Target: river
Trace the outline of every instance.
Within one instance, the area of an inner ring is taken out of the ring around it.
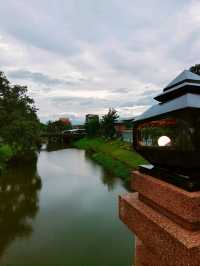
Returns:
[[[65,149],[50,152],[41,151],[38,157],[37,165],[23,164],[19,166],[13,166],[4,177],[0,178],[0,265],[7,266],[123,266],[131,266],[134,243],[131,234],[118,218],[118,195],[124,193],[125,189],[122,183],[119,179],[111,177],[105,174],[102,168],[87,157],[84,151],[75,149]]]

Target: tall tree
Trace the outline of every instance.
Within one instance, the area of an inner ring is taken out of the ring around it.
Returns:
[[[6,77],[3,72],[0,72],[0,135],[4,143],[9,144],[12,148],[16,156],[17,155],[23,155],[30,152],[34,152],[36,150],[39,138],[39,121],[36,112],[37,110],[34,104],[34,100],[27,95],[27,87],[18,85],[11,85]]]
[[[116,110],[112,108],[110,108],[107,114],[102,117],[101,122],[101,128],[103,136],[104,136],[111,139],[115,136],[116,132],[115,127],[115,123],[119,117]]]

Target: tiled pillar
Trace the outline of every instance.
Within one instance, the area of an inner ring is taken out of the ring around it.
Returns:
[[[121,219],[137,237],[136,244],[136,249],[135,266],[200,266],[200,192],[188,192],[175,186],[150,176],[147,176],[137,171],[133,173],[132,188],[137,192],[124,195],[119,197],[119,214]]]

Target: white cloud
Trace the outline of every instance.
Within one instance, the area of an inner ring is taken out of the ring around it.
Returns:
[[[26,1],[8,0],[1,3],[0,16],[0,70],[4,71],[12,81],[28,85],[30,95],[34,98],[39,109],[39,115],[42,120],[46,120],[68,115],[76,122],[82,120],[86,113],[103,113],[110,107],[116,108],[122,116],[134,116],[145,110],[153,102],[152,98],[181,71],[193,64],[198,63],[198,57],[200,45],[200,41],[198,37],[200,33],[200,18],[199,14],[200,4],[198,0],[187,0],[167,1],[153,0],[147,1],[133,0],[103,0],[99,1],[87,0],[83,1],[79,0],[34,0]]]

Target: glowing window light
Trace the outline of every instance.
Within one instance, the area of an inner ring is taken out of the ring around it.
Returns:
[[[169,146],[170,146],[171,142],[171,139],[167,136],[161,136],[158,140],[158,144],[160,147]]]

